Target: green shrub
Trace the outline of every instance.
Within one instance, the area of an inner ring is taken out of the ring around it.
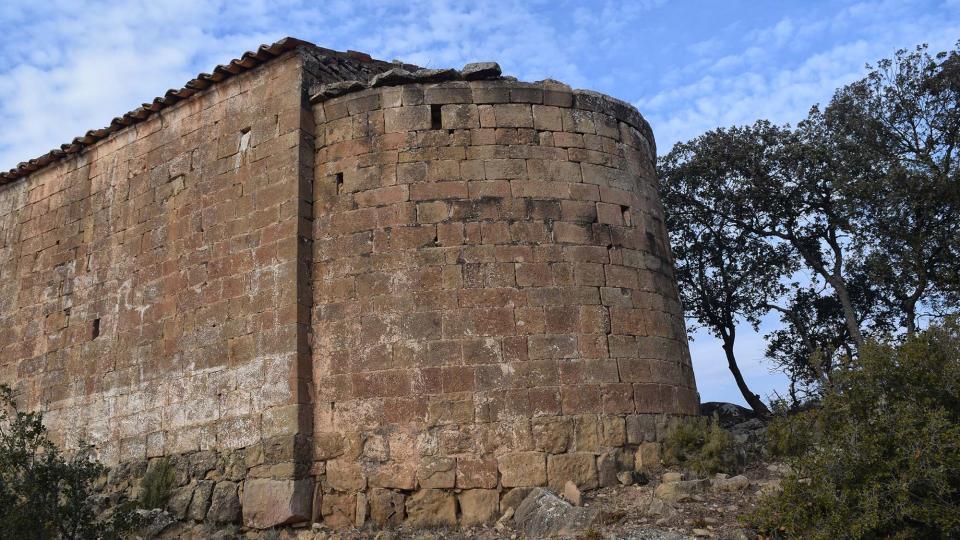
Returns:
[[[764,449],[769,457],[783,459],[799,457],[812,448],[818,438],[817,427],[818,409],[811,409],[798,412],[788,411],[786,405],[782,402],[773,402],[772,407],[772,416],[764,432]]]
[[[674,420],[663,442],[662,459],[665,465],[683,467],[702,475],[721,472],[730,473],[738,469],[737,453],[733,438],[720,427],[718,419],[715,415],[711,422],[702,417],[690,417]]]
[[[774,538],[832,539],[837,538],[960,538],[960,326],[953,320],[911,338],[898,348],[872,343],[862,348],[857,365],[841,369],[835,376],[833,388],[824,395],[820,411],[779,419],[780,433],[788,433],[780,447],[796,456],[788,459],[795,472],[784,480],[782,493],[763,500],[751,520],[764,533]],[[817,435],[814,443],[804,445],[800,440],[805,429]]]
[[[165,507],[173,489],[176,487],[175,472],[168,459],[162,458],[152,462],[142,480],[139,501],[142,508],[149,509]]]
[[[93,460],[88,448],[82,448],[66,459],[48,438],[39,413],[27,413],[17,410],[10,387],[0,384],[0,538],[45,540],[50,538],[96,540],[120,538],[139,523],[132,504],[124,504],[105,512],[106,517],[99,517],[98,498],[93,485],[104,473],[104,466]]]

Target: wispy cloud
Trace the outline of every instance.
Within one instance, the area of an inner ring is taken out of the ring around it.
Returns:
[[[719,48],[720,39],[712,37],[695,44],[689,49],[698,56],[695,61],[666,75],[670,82],[659,91],[637,99],[635,103],[653,125],[661,149],[666,152],[675,142],[688,139],[714,127],[750,123],[762,117],[780,123],[792,123],[802,118],[812,105],[829,100],[835,89],[864,75],[866,64],[891,55],[895,49],[928,43],[935,49],[949,49],[960,34],[960,13],[953,3],[936,4],[933,10],[922,10],[914,3],[890,0],[884,2],[849,4],[826,17],[817,10],[805,18],[785,17],[771,25],[743,32],[738,47]],[[726,43],[738,43],[731,37]]]
[[[581,54],[600,35],[613,36],[647,7],[645,3],[624,1],[599,3],[597,12],[577,10],[578,3],[563,5],[558,13],[576,13],[572,16],[558,17],[549,9],[556,6],[543,0],[465,3],[453,1],[397,0],[363,3],[342,0],[320,3],[295,0],[263,1],[134,0],[121,3],[67,0],[40,3],[16,2],[0,6],[0,48],[6,63],[0,70],[0,170],[40,154],[90,129],[108,124],[110,119],[216,65],[258,45],[290,34],[331,48],[363,50],[381,58],[402,60],[431,67],[460,66],[469,61],[498,60],[508,72],[523,78],[557,78],[582,87],[591,81],[580,68]]]

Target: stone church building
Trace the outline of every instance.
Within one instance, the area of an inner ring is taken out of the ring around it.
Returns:
[[[177,518],[262,528],[285,524],[468,525],[486,521],[534,486],[596,488],[617,482],[616,474],[648,462],[670,416],[697,413],[698,402],[654,169],[655,143],[647,122],[627,103],[550,80],[528,83],[502,76],[496,63],[471,64],[460,70],[428,70],[285,38],[206,73],[62,147],[0,175],[0,382],[13,387],[20,405],[43,412],[53,438],[68,448],[86,440],[115,472],[110,478],[133,490],[146,468],[172,463],[178,482],[168,505]]]

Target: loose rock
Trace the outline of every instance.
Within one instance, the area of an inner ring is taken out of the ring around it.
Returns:
[[[750,485],[750,480],[745,476],[740,475],[730,478],[718,478],[713,481],[713,487],[715,491],[722,492],[728,492],[741,491],[748,488]]]
[[[496,78],[500,76],[502,72],[498,63],[494,62],[480,62],[476,63],[470,63],[465,65],[461,72],[463,79],[468,80],[475,80]]]
[[[556,536],[567,538],[574,537],[590,528],[596,521],[598,514],[598,510],[594,508],[575,507],[558,497],[548,490],[541,488],[534,488],[518,507],[513,518],[513,524],[530,538],[542,538]]]
[[[670,482],[659,485],[655,490],[654,494],[656,497],[672,503],[681,502],[692,499],[699,493],[706,491],[710,486],[710,480],[690,480],[688,481]]]
[[[564,485],[563,498],[575,506],[582,506],[582,495],[580,491],[574,483],[568,480]]]
[[[370,87],[391,86],[402,84],[414,81],[413,73],[401,68],[393,68],[389,70],[378,74],[371,78],[369,83]]]

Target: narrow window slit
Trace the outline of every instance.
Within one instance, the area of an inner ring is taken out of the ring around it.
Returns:
[[[101,318],[97,318],[92,321],[91,339],[96,339],[100,335],[101,325]]]
[[[244,152],[248,149],[250,141],[251,133],[251,129],[252,128],[249,127],[241,129],[240,134],[241,134],[238,145],[238,152]]]
[[[336,191],[338,195],[339,194],[340,194],[342,190],[344,179],[342,171],[335,174]]]
[[[437,104],[432,104],[430,109],[431,113],[431,129],[436,130],[442,129],[441,105]]]

